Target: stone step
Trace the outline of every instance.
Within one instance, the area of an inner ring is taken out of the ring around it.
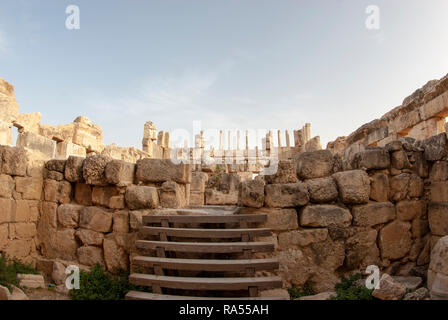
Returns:
[[[231,297],[227,298],[219,297],[206,297],[184,296],[169,295],[161,294],[149,293],[137,291],[131,291],[126,294],[126,300],[290,300],[285,297]]]
[[[155,250],[160,248],[166,251],[183,252],[215,253],[242,253],[246,251],[257,252],[270,252],[274,251],[274,244],[269,242],[197,242],[169,242],[159,241],[137,240],[136,243],[136,247],[140,249],[151,249]]]
[[[180,277],[164,276],[144,274],[135,273],[130,275],[129,280],[131,284],[151,287],[155,285],[161,288],[165,288],[187,290],[218,290],[229,291],[248,290],[251,288],[263,289],[282,288],[282,279],[276,276],[268,277],[248,277],[226,278],[208,278],[186,277]]]
[[[244,236],[250,237],[259,236],[271,236],[271,230],[267,228],[239,229],[204,229],[182,228],[153,227],[145,226],[140,228],[140,232],[144,235],[156,235],[165,234],[166,236],[170,236],[186,238],[240,238]]]
[[[237,223],[246,222],[261,223],[267,221],[267,214],[237,214],[231,215],[225,214],[208,214],[200,215],[196,214],[194,215],[147,215],[142,217],[142,221],[144,225],[156,223],[161,223],[165,221],[169,223],[183,223],[187,224],[196,223]]]
[[[278,269],[279,263],[277,259],[252,259],[230,260],[193,259],[185,259],[165,258],[153,257],[137,256],[133,258],[133,262],[137,265],[148,267],[159,266],[164,269],[177,270],[203,271],[218,272],[232,271],[237,272],[247,271],[247,269],[254,269],[254,271],[263,270],[273,270]]]

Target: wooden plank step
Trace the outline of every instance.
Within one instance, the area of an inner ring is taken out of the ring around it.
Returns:
[[[133,262],[137,265],[149,267],[158,266],[165,269],[176,270],[207,271],[217,272],[232,271],[238,272],[239,271],[245,271],[249,268],[256,270],[254,271],[263,270],[274,270],[279,268],[279,263],[277,259],[252,259],[230,260],[195,259],[185,259],[165,258],[153,257],[137,256],[133,258]]]
[[[143,224],[157,223],[161,223],[162,220],[168,220],[169,223],[235,223],[243,221],[260,223],[267,221],[267,214],[237,214],[221,215],[211,214],[197,215],[191,214],[193,215],[146,215],[142,217]]]
[[[182,228],[153,227],[145,226],[140,228],[141,233],[145,235],[159,235],[162,233],[168,236],[182,237],[191,238],[237,238],[246,235],[251,237],[256,236],[271,236],[271,230],[267,228],[239,229],[204,229]]]
[[[131,291],[126,294],[125,300],[130,300],[290,300],[285,297],[230,297],[226,298],[220,297],[204,297],[186,296],[182,296],[159,294],[149,293],[137,291]]]
[[[164,288],[187,290],[224,290],[228,291],[245,290],[249,290],[250,287],[255,287],[259,289],[263,289],[282,288],[282,280],[279,276],[265,277],[253,277],[221,278],[208,278],[163,276],[135,273],[130,275],[129,280],[130,283],[136,285],[148,286],[150,287],[154,285]]]
[[[274,244],[270,242],[209,242],[211,243],[203,242],[167,242],[159,241],[137,240],[136,243],[136,247],[140,249],[151,249],[156,250],[157,248],[161,248],[167,251],[188,252],[213,253],[241,253],[249,249],[252,252],[272,252],[274,249]]]

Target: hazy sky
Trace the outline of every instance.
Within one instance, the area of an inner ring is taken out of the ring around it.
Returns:
[[[168,131],[181,128],[192,131],[193,120],[202,121],[203,128],[226,129],[297,129],[310,121],[313,135],[320,135],[324,145],[339,136],[348,134],[363,124],[381,116],[429,80],[441,77],[448,73],[448,0],[442,0],[338,0],[303,1],[295,0],[158,0],[69,1],[57,0],[0,0],[0,76],[14,85],[21,113],[41,111],[44,123],[56,125],[72,122],[78,115],[85,115],[103,128],[104,143],[140,147],[144,122],[148,120],[154,121],[158,129]],[[80,30],[67,30],[65,8],[72,3],[80,8]],[[365,27],[367,5],[377,5],[380,9],[380,30],[370,30]]]

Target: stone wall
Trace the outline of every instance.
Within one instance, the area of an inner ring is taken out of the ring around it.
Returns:
[[[113,159],[102,155],[96,155],[85,158],[71,156],[66,160],[50,160],[45,164],[40,218],[37,227],[37,246],[42,258],[38,260],[39,265],[55,262],[66,265],[70,263],[90,267],[97,262],[106,267],[109,272],[116,273],[121,270],[129,270],[130,256],[134,249],[136,232],[141,223],[142,214],[156,214],[156,208],[180,208],[189,205],[189,190],[191,179],[190,166],[182,164],[176,165],[169,160],[159,159],[141,159],[135,164]]]

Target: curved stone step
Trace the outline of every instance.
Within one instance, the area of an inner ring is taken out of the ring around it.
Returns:
[[[157,248],[161,248],[167,251],[184,252],[214,253],[241,253],[249,249],[252,252],[272,252],[274,249],[274,244],[269,242],[208,242],[210,243],[202,242],[171,242],[157,241],[139,240],[135,242],[138,249],[151,249],[156,250]]]
[[[229,291],[248,290],[254,287],[261,289],[282,288],[282,279],[276,276],[268,277],[249,277],[227,278],[208,278],[186,277],[179,277],[165,276],[142,274],[136,273],[130,275],[129,280],[131,284],[151,287],[155,285],[161,288],[165,288],[187,290],[220,290]]]
[[[186,238],[236,238],[244,236],[254,237],[255,236],[271,236],[271,230],[267,228],[236,229],[204,229],[182,228],[154,227],[150,227],[146,226],[140,228],[140,232],[144,235],[159,235],[163,233],[167,236],[181,237]]]
[[[151,293],[136,291],[131,291],[126,294],[126,300],[290,300],[284,297],[231,297],[227,298],[219,297],[204,297],[186,296],[182,296],[159,294]]]
[[[205,214],[203,215],[146,215],[142,217],[142,221],[144,225],[154,223],[160,223],[165,220],[171,223],[233,223],[237,223],[242,221],[260,223],[267,221],[267,214],[245,214],[223,215]]]
[[[230,260],[195,259],[185,259],[165,258],[153,257],[137,256],[133,258],[133,262],[137,265],[149,267],[152,267],[156,265],[164,269],[177,270],[203,271],[218,272],[232,271],[234,272],[245,271],[249,268],[256,271],[261,270],[273,270],[278,269],[279,263],[277,259],[252,259]]]

